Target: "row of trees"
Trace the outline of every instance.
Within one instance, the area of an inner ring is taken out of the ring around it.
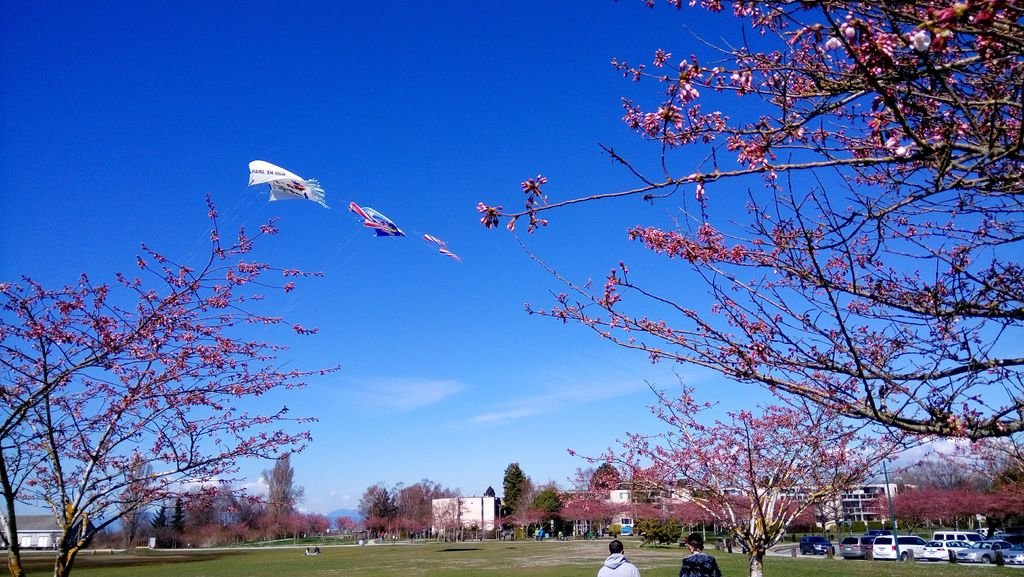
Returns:
[[[1020,520],[1024,520],[1024,492],[1017,488],[1001,486],[992,490],[982,492],[966,488],[947,489],[932,487],[906,489],[894,498],[894,508],[901,528],[913,532],[920,528],[941,527],[966,528],[972,529],[978,527],[978,515],[983,516],[991,527],[1018,525]],[[876,507],[884,507],[885,503],[877,503]]]
[[[456,490],[450,489],[428,479],[424,479],[419,482],[408,486],[401,484],[389,489],[382,482],[368,487],[361,497],[358,507],[363,526],[374,536],[388,535],[399,536],[429,536],[434,523],[433,499],[456,497],[460,493]],[[488,489],[493,497],[493,490]]]
[[[545,526],[554,519],[560,528],[573,522],[578,527],[606,528],[620,515],[628,515],[635,520],[637,531],[646,542],[677,542],[683,531],[698,525],[722,527],[737,532],[730,519],[757,519],[757,513],[749,508],[758,501],[749,499],[754,487],[739,476],[728,475],[720,479],[728,489],[703,487],[695,492],[693,481],[678,483],[674,491],[653,490],[641,481],[625,479],[617,469],[607,462],[594,469],[581,470],[575,488],[564,492],[549,486],[517,514],[510,507],[506,523]],[[983,470],[975,460],[960,456],[947,456],[941,460],[928,458],[896,472],[900,489],[894,500],[896,517],[907,530],[931,527],[978,527],[980,517],[991,528],[1020,524],[1024,519],[1024,486],[1019,475],[1019,463],[985,459]],[[789,491],[784,484],[763,495],[777,499],[777,518],[785,519],[784,529],[824,530],[825,526],[842,527],[846,521],[837,491],[818,498],[805,492]],[[880,518],[888,517],[888,503],[878,499],[863,506]],[[612,503],[608,493],[615,489],[630,489],[630,502]],[[726,499],[709,499],[700,492],[720,492],[728,494]],[[510,466],[513,479],[521,478],[517,463]],[[671,498],[687,495],[689,500],[679,502]],[[727,503],[717,512],[714,506],[723,502]]]
[[[172,506],[161,505],[141,516],[140,521],[134,525],[122,524],[119,534],[110,534],[97,537],[112,547],[131,547],[148,544],[150,538],[155,538],[157,548],[205,547],[326,535],[332,528],[331,520],[324,515],[294,511],[274,511],[265,500],[241,497],[238,491],[230,487],[221,487],[213,491],[198,491],[177,497]]]
[[[921,527],[976,528],[978,515],[984,516],[991,528],[1023,524],[1024,514],[1024,475],[1016,458],[1008,459],[1006,453],[982,454],[980,459],[972,453],[959,454],[949,455],[941,459],[927,458],[898,473],[898,477],[904,488],[894,500],[896,515],[902,526],[910,530]]]
[[[272,468],[264,471],[261,476],[267,487],[267,497],[246,496],[231,486],[219,484],[182,493],[173,500],[173,507],[165,502],[153,503],[126,511],[120,517],[121,525],[117,535],[108,532],[97,536],[109,545],[127,548],[148,544],[150,538],[155,538],[158,547],[211,546],[250,541],[279,539],[304,535],[322,535],[331,528],[330,520],[325,515],[301,513],[298,508],[304,489],[294,483],[294,471],[288,453],[276,459]]]
[[[459,539],[466,535],[463,529],[470,529],[473,535],[482,537],[484,528],[473,519],[463,519],[460,504],[456,499],[447,510],[434,510],[433,499],[457,498],[462,496],[460,491],[447,488],[435,482],[426,479],[411,485],[399,484],[390,488],[383,483],[372,485],[365,490],[358,505],[358,511],[362,518],[360,524],[373,537],[389,535],[399,538],[429,537],[432,528],[437,529],[437,534]],[[539,527],[551,528],[553,523],[557,530],[565,529],[562,514],[564,493],[552,481],[538,487],[523,471],[519,464],[514,462],[507,466],[503,481],[504,497],[498,500],[500,506],[496,513],[498,528],[506,530],[516,528],[527,535]],[[482,497],[497,497],[494,488],[488,487],[482,492]]]

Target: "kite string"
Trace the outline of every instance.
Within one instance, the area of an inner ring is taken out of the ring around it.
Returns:
[[[343,265],[347,263],[352,257],[354,253],[350,251],[346,253],[344,258],[339,261],[335,262],[339,257],[352,242],[355,238],[363,232],[360,228],[356,228],[346,241],[337,248],[327,261],[329,263],[324,275],[333,274],[339,271]]]
[[[218,214],[218,227],[221,235],[230,235],[227,239],[233,242],[240,228],[248,225],[254,211],[256,197],[251,194],[251,187],[246,186],[240,194],[233,194],[233,201],[225,210],[215,203]],[[209,255],[211,238],[211,231],[210,226],[206,226],[193,243],[185,259],[184,264],[192,263],[196,259],[204,259]]]

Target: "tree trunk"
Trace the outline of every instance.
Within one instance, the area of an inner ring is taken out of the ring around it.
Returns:
[[[26,573],[22,564],[20,550],[20,544],[18,541],[16,531],[11,531],[12,534],[5,536],[5,540],[8,541],[7,564],[11,577],[26,577]],[[13,517],[9,517],[10,528],[16,528],[16,522]]]
[[[25,577],[25,571],[21,561],[20,546],[17,533],[17,520],[15,509],[14,491],[11,485],[3,455],[0,455],[0,486],[4,500],[4,509],[3,520],[0,524],[5,532],[4,539],[8,545],[7,562],[9,572],[12,577]]]
[[[17,543],[12,542],[8,551],[8,567],[11,577],[25,577],[26,575],[22,565]]]
[[[60,547],[55,558],[54,573],[54,577],[67,577],[71,572],[72,567],[78,548],[70,550],[63,547]]]
[[[757,549],[752,549],[750,553],[748,561],[749,577],[763,577],[763,560],[765,555],[765,551],[759,548]]]

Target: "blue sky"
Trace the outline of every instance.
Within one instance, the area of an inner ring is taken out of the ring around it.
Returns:
[[[583,463],[567,455],[567,448],[595,454],[625,432],[652,428],[646,381],[672,386],[672,366],[652,366],[644,358],[600,341],[585,330],[526,315],[523,303],[547,306],[558,283],[526,256],[511,234],[480,227],[475,203],[520,204],[519,182],[543,172],[552,197],[606,191],[633,184],[597,147],[605,143],[654,166],[658,154],[621,125],[621,97],[655,92],[626,80],[609,65],[612,58],[649,62],[658,47],[684,58],[699,45],[691,31],[714,38],[720,24],[698,11],[648,10],[640,0],[477,2],[13,2],[0,23],[0,280],[27,275],[52,287],[73,282],[82,271],[99,281],[132,267],[141,242],[181,261],[203,255],[207,226],[204,198],[209,193],[220,209],[222,230],[279,217],[280,234],[260,248],[259,256],[276,264],[327,273],[274,304],[292,322],[320,328],[319,336],[300,338],[264,329],[253,334],[292,345],[281,357],[290,367],[315,368],[341,364],[341,372],[311,381],[308,390],[258,401],[319,418],[309,450],[293,458],[297,483],[305,486],[307,510],[322,512],[354,506],[367,486],[431,479],[471,495],[501,484],[505,466],[516,461],[534,481],[562,483]],[[576,279],[600,278],[622,258],[661,282],[689,286],[684,269],[662,266],[624,238],[628,225],[668,224],[693,191],[651,206],[633,198],[553,215],[553,227],[524,240],[557,270]],[[331,210],[306,202],[268,202],[266,192],[246,187],[248,161],[261,158],[323,183]],[[752,404],[762,392],[678,367],[682,376],[725,405]],[[376,239],[344,209],[349,201],[375,207],[404,227],[410,239]],[[464,264],[442,258],[416,237],[425,231],[445,239]],[[270,463],[246,463],[244,472],[252,482]]]

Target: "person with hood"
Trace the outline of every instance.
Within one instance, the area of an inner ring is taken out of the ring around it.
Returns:
[[[610,555],[605,559],[597,577],[640,577],[640,573],[637,567],[628,561],[623,552],[623,543],[618,540],[614,540],[609,543],[609,549]]]

